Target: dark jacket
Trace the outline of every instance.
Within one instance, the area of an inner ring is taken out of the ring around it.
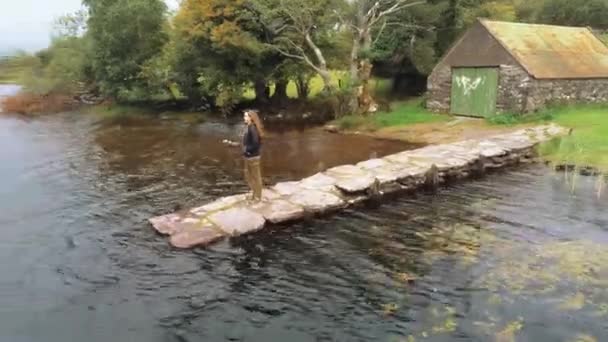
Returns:
[[[260,155],[261,145],[261,139],[259,135],[258,131],[254,124],[250,124],[247,128],[243,137],[243,143],[244,157],[249,158],[256,157]]]

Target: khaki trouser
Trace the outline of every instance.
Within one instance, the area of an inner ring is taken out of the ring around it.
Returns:
[[[263,185],[262,181],[260,161],[260,157],[255,157],[251,158],[245,158],[244,165],[244,175],[246,181],[253,193],[253,199],[261,200],[262,196],[262,191]]]

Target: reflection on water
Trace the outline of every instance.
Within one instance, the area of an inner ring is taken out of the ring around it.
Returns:
[[[8,96],[14,95],[14,94],[18,93],[21,88],[20,86],[16,85],[8,85],[0,84],[0,112],[2,108],[3,107],[1,107],[3,99]]]
[[[608,220],[606,196],[597,198],[595,178],[578,178],[575,194],[561,176],[536,165],[453,186],[438,192],[390,199],[380,206],[350,209],[336,216],[319,218],[190,252],[174,250],[145,223],[148,217],[170,211],[176,206],[190,206],[245,189],[241,176],[239,151],[221,144],[222,138],[234,139],[241,127],[221,124],[139,119],[105,121],[76,114],[45,117],[29,122],[0,117],[0,228],[3,234],[0,249],[0,341],[452,341],[608,341]],[[313,130],[276,132],[265,142],[267,182],[303,177],[324,168],[408,148],[402,144],[377,141],[358,136],[344,137]]]

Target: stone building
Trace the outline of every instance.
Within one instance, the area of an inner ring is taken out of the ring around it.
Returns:
[[[428,79],[427,107],[433,111],[472,116],[490,116],[500,112],[521,113],[532,112],[552,103],[577,102],[608,102],[608,47],[598,39],[590,29],[584,28],[501,22],[480,19],[458,40],[435,67]]]

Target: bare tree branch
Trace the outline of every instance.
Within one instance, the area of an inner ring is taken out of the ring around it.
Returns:
[[[387,20],[383,21],[383,25],[382,26],[376,35],[376,36],[373,42],[372,41],[372,46],[374,46],[378,41],[380,37],[381,37],[384,30],[387,26]]]
[[[397,26],[405,28],[409,28],[427,31],[430,32],[434,31],[437,28],[434,26],[425,26],[413,24],[407,24],[400,22],[388,22],[384,21],[383,25],[390,26]]]
[[[343,25],[347,26],[352,30],[356,31],[359,33],[361,33],[361,29],[357,26],[352,23],[352,20],[347,20],[336,10],[334,10],[334,15],[335,13],[337,17],[339,22]]]
[[[327,67],[327,63],[321,50],[313,41],[310,35],[311,34],[306,34],[305,37],[306,42],[310,48],[311,48],[320,64],[320,65],[322,69],[326,69]]]
[[[370,27],[375,25],[379,20],[386,16],[402,10],[406,8],[415,6],[426,3],[426,0],[422,0],[410,2],[409,0],[398,0],[397,2],[385,10],[378,13],[378,14],[371,18],[370,23]],[[380,0],[376,3],[378,3],[382,0]]]

